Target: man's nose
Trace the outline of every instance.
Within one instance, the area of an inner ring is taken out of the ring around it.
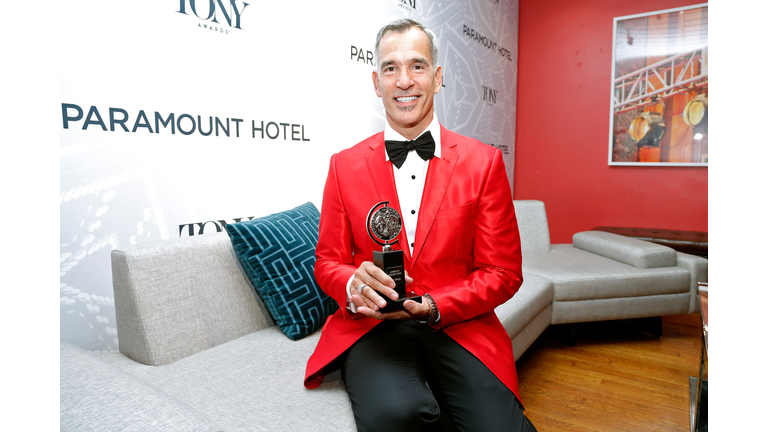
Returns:
[[[398,75],[396,85],[397,83],[398,88],[407,89],[411,87],[413,83],[413,81],[410,70],[407,68],[402,68]]]

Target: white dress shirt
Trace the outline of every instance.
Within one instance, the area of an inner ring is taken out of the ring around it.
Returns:
[[[398,168],[392,165],[398,198],[408,246],[412,255],[415,242],[416,228],[427,174],[430,160],[423,160],[415,151],[411,150],[402,166]],[[435,152],[434,157],[441,158],[441,133],[440,125],[435,115],[427,128],[419,136],[429,131],[435,142]],[[384,140],[408,141],[396,131],[387,123],[384,130]],[[354,302],[349,302],[351,285],[354,273],[347,284],[348,309],[353,313],[357,313],[357,308]],[[389,162],[389,157],[385,150],[385,159]]]

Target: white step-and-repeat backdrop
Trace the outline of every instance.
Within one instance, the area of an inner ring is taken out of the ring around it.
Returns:
[[[518,0],[298,0],[294,1],[236,0],[64,0],[62,7],[61,29],[60,160],[60,339],[97,353],[118,350],[110,261],[110,250],[131,245],[215,232],[225,223],[284,210],[311,200],[319,209],[330,155],[384,129],[385,115],[379,98],[375,95],[371,77],[375,36],[379,28],[396,18],[414,18],[435,31],[439,42],[439,63],[443,67],[444,87],[436,99],[437,118],[448,128],[503,150],[509,178],[513,180],[516,103]]]

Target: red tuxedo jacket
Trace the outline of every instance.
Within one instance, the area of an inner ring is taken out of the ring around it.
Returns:
[[[512,297],[522,284],[520,239],[509,184],[500,151],[473,139],[451,132],[441,126],[441,157],[430,161],[416,230],[414,250],[412,256],[403,230],[393,248],[404,250],[405,268],[414,281],[405,288],[419,295],[430,293],[439,309],[441,320],[435,328],[440,329],[477,357],[519,398],[517,377],[510,338],[494,313],[495,308]],[[325,322],[319,342],[308,362],[304,383],[307,388],[318,387],[325,374],[337,368],[335,360],[356,341],[381,321],[347,311],[346,284],[362,261],[372,261],[372,250],[382,250],[367,234],[366,218],[371,207],[384,200],[400,212],[392,165],[385,157],[384,137],[381,132],[346,150],[332,156],[323,198],[316,255],[315,276],[321,288],[339,303],[339,310]]]

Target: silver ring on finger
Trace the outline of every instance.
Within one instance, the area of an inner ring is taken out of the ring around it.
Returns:
[[[368,284],[364,283],[359,285],[358,285],[357,289],[360,294],[363,295],[363,293],[362,289],[365,287],[371,288],[370,287]]]

